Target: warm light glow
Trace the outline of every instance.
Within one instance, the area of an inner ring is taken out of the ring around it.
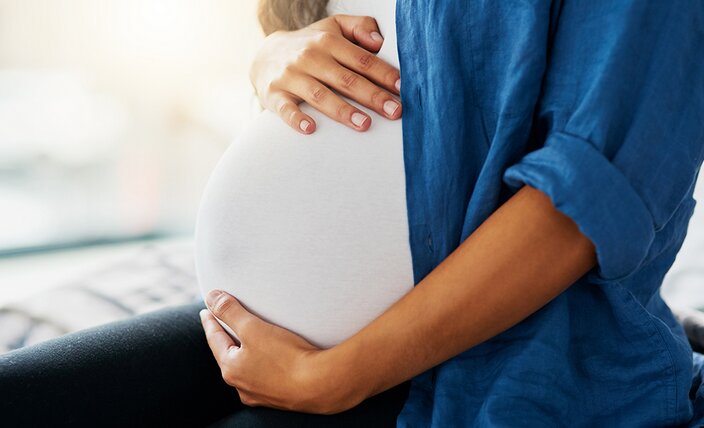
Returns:
[[[108,237],[126,237],[157,232],[187,232],[192,229],[201,191],[211,170],[224,148],[248,121],[251,111],[251,88],[248,81],[248,66],[261,38],[255,14],[256,1],[226,0],[0,0],[0,207],[0,249],[47,245]]]

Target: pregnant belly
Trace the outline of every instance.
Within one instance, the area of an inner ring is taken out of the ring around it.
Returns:
[[[267,320],[297,333],[317,346],[330,347],[351,336],[379,315],[412,288],[413,280],[407,221],[401,126],[400,121],[389,121],[372,113],[373,125],[366,133],[356,132],[317,114],[304,104],[303,109],[316,117],[318,131],[307,137],[288,128],[275,114],[264,111],[227,150],[210,178],[199,211],[196,234],[196,267],[202,294],[217,287],[237,297],[252,312]]]

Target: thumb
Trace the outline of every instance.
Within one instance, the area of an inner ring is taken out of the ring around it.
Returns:
[[[338,25],[344,37],[353,42],[355,42],[365,49],[371,52],[378,52],[383,43],[383,37],[381,36],[379,28],[375,19],[371,17],[365,16],[339,15],[334,15],[333,18]]]
[[[233,330],[239,338],[242,338],[244,328],[255,316],[245,309],[239,301],[231,295],[221,290],[213,289],[206,296],[205,301],[212,314],[217,318],[223,322]]]

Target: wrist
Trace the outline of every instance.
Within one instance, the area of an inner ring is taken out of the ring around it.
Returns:
[[[362,381],[363,377],[358,370],[359,361],[352,347],[339,345],[332,348],[318,351],[311,358],[309,368],[311,375],[311,390],[320,407],[320,412],[329,414],[336,413],[352,408],[371,395]]]

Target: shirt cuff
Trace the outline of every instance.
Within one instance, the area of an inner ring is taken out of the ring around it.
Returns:
[[[611,280],[622,278],[632,273],[641,265],[649,250],[655,235],[653,220],[643,201],[623,174],[590,142],[564,133],[551,133],[542,148],[528,154],[515,165],[507,169],[504,175],[504,182],[515,191],[525,184],[535,188],[549,196],[555,207],[574,221],[582,233],[590,239],[595,246],[598,264],[598,274],[602,279]]]

